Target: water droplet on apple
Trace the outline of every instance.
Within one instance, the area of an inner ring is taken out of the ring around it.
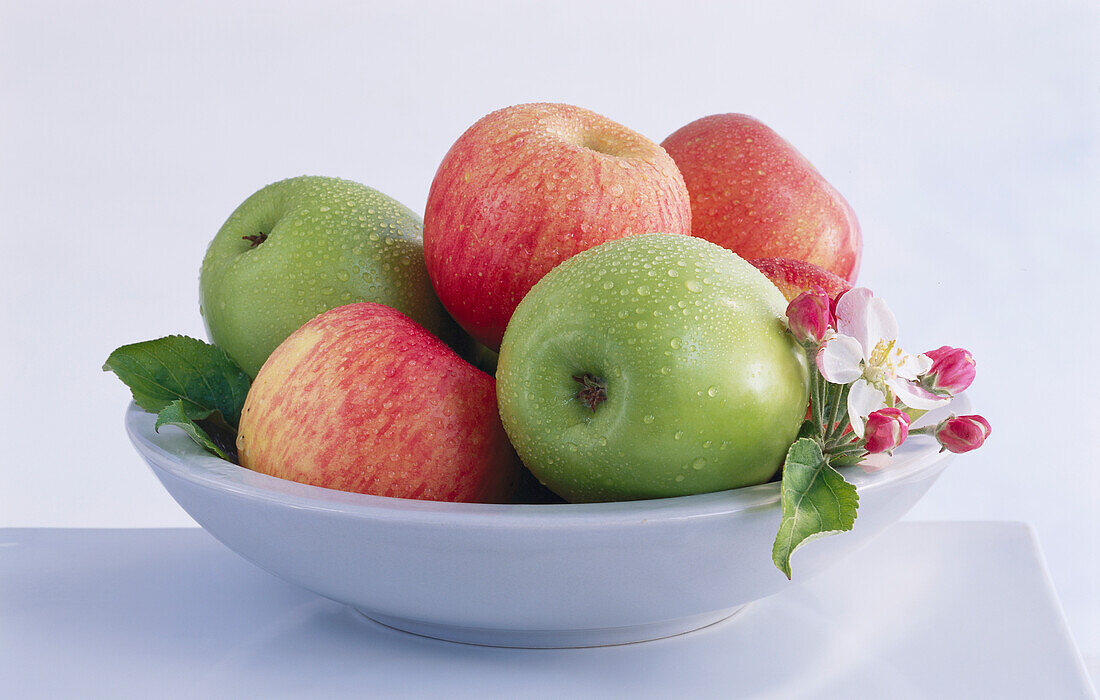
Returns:
[[[648,296],[650,293],[650,288],[644,285],[637,287],[637,295],[644,296]]]
[[[670,346],[674,349],[679,349],[682,345],[682,340],[678,337],[673,337],[670,341]]]
[[[675,431],[677,432],[673,436],[675,440],[681,440],[684,435],[684,431],[680,430],[681,431]]]
[[[685,476],[682,474],[678,474],[675,478],[676,483],[677,482],[681,482],[685,480]]]
[[[711,385],[707,390],[707,395],[711,397],[715,397],[718,392],[718,387]]]
[[[655,419],[654,415],[648,414],[643,417],[643,423],[647,424],[651,424]]]
[[[701,287],[699,283],[695,280],[689,280],[685,282],[685,287],[691,292],[697,293],[701,291]]]
[[[701,457],[694,460],[691,465],[692,469],[697,471],[702,469],[706,466],[707,460]]]

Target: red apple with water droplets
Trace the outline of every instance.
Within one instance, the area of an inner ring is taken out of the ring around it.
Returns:
[[[691,207],[685,183],[672,159],[659,145],[610,119],[581,108],[559,104],[525,104],[502,109],[479,120],[462,135],[445,156],[432,183],[425,211],[424,243],[427,268],[435,290],[448,311],[475,339],[496,351],[513,311],[530,288],[560,262],[598,244],[632,235],[659,232],[691,235]]]
[[[849,290],[852,285],[846,280],[812,263],[784,258],[763,258],[748,261],[766,275],[789,302],[801,293],[818,287],[834,300],[841,294]]]
[[[260,370],[246,398],[237,443],[241,465],[261,473],[323,487],[391,497],[446,501],[506,502],[515,490],[522,469],[501,425],[495,395],[495,379],[465,362],[438,338],[395,309],[372,303],[359,303],[331,309],[308,322],[277,347]]]
[[[780,257],[811,262],[852,283],[857,279],[862,247],[860,228],[851,206],[793,146],[760,121],[744,114],[718,114],[699,119],[672,133],[662,144],[680,169],[691,197],[693,235],[712,241],[748,259]]]

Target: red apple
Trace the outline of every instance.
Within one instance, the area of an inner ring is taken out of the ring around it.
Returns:
[[[789,302],[801,293],[818,286],[832,299],[849,290],[852,285],[846,280],[814,264],[805,261],[782,258],[763,258],[748,261],[768,277]]]
[[[698,119],[670,135],[662,144],[678,165],[691,197],[693,235],[721,245],[747,259],[781,257],[809,261],[853,283],[857,277],[862,247],[859,223],[848,203],[793,146],[760,121],[743,114],[719,114]]]
[[[502,109],[479,120],[462,135],[445,156],[432,183],[425,211],[424,246],[428,272],[437,294],[451,315],[478,341],[497,351],[509,318],[526,292],[554,266],[580,252],[607,241],[637,234],[660,232],[691,235],[691,207],[684,181],[670,156],[659,145],[619,124],[590,111],[562,104],[525,104]]]
[[[337,307],[310,320],[280,344],[262,366],[246,398],[237,443],[241,465],[262,473],[323,487],[393,497],[446,501],[507,502],[518,482],[521,468],[500,422],[493,378],[465,362],[440,340],[397,310],[371,302]]]

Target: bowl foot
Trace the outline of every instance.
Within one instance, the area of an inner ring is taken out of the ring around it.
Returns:
[[[445,625],[389,616],[357,609],[363,616],[388,627],[417,635],[446,641],[485,646],[523,648],[569,648],[607,646],[654,640],[694,631],[721,621],[740,611],[744,606],[737,607],[663,622],[629,626],[589,629],[533,630],[495,629]]]

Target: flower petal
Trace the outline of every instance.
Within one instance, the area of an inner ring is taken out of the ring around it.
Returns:
[[[901,402],[911,408],[928,410],[945,405],[950,399],[946,397],[936,395],[914,383],[896,377],[885,380],[887,384]]]
[[[869,360],[880,340],[895,340],[898,335],[898,325],[895,317],[883,299],[873,297],[873,293],[867,288],[855,288],[842,295],[836,304],[837,330],[842,334],[854,337],[862,346],[864,359]]]
[[[835,312],[837,329],[839,333],[857,338],[861,338],[867,306],[873,297],[871,290],[863,287],[858,287],[849,290],[837,299]]]
[[[835,384],[847,384],[859,379],[862,375],[861,363],[863,359],[862,349],[857,340],[849,336],[837,334],[826,342],[816,356],[816,363],[819,371],[826,380]]]
[[[881,391],[861,378],[853,384],[849,391],[847,402],[849,418],[853,432],[860,438],[864,437],[865,423],[866,419],[869,414],[885,405],[885,396]]]
[[[892,456],[884,452],[874,454],[868,454],[859,464],[860,468],[867,473],[874,473],[880,471],[890,465],[893,460]]]
[[[896,372],[897,376],[911,380],[915,380],[921,375],[926,374],[931,368],[933,364],[933,360],[925,355],[921,354],[919,355],[905,355],[898,365]]]
[[[866,322],[868,337],[875,339],[876,345],[879,339],[889,340],[896,340],[898,336],[898,326],[896,318],[884,300],[880,298],[873,298],[867,308]]]

